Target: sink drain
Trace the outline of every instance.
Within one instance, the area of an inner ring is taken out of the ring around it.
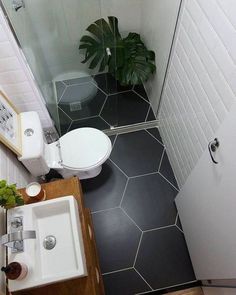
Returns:
[[[43,242],[43,245],[45,249],[49,250],[53,249],[56,245],[56,240],[55,236],[51,235],[47,236],[46,236]]]

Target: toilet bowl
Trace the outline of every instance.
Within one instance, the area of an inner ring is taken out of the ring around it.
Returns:
[[[56,170],[65,178],[77,176],[81,179],[91,178],[97,176],[101,171],[103,163],[109,158],[112,148],[111,142],[108,136],[101,131],[94,128],[87,127],[75,129],[65,134],[56,142],[49,144],[46,143],[39,117],[36,112],[25,112],[20,114],[21,124],[22,146],[22,156],[18,157],[18,158],[35,177],[45,175],[52,169]]]

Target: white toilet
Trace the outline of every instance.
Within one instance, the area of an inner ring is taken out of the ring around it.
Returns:
[[[34,177],[45,175],[52,169],[56,170],[65,178],[76,176],[82,179],[91,178],[97,176],[101,171],[103,163],[109,158],[112,148],[111,142],[108,136],[101,131],[94,128],[79,128],[71,131],[64,135],[57,141],[51,144],[47,144],[44,136],[43,131],[39,117],[36,112],[24,112],[20,114],[22,135],[22,156],[18,158],[30,172]]]

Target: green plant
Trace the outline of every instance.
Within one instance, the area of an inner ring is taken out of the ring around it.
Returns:
[[[7,180],[0,180],[0,206],[6,208],[4,209],[9,209],[15,207],[15,206],[19,206],[24,204],[24,201],[21,195],[17,192],[16,185],[14,184],[8,185],[6,181]]]
[[[135,33],[129,33],[127,37],[122,38],[118,28],[118,19],[113,16],[108,16],[108,23],[102,18],[94,22],[86,30],[92,35],[84,35],[81,39],[79,49],[84,50],[84,59],[82,63],[90,62],[89,68],[93,69],[98,66],[99,73],[107,69],[122,85],[133,85],[140,84],[148,80],[150,76],[156,71],[155,60],[155,55],[154,51],[148,50],[142,40],[139,34]]]

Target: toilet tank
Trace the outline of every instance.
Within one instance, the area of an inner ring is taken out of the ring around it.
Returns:
[[[39,117],[37,112],[24,112],[20,113],[21,127],[22,149],[22,156],[18,158],[24,165],[29,171],[35,177],[47,174],[50,169],[47,163],[47,145]]]

